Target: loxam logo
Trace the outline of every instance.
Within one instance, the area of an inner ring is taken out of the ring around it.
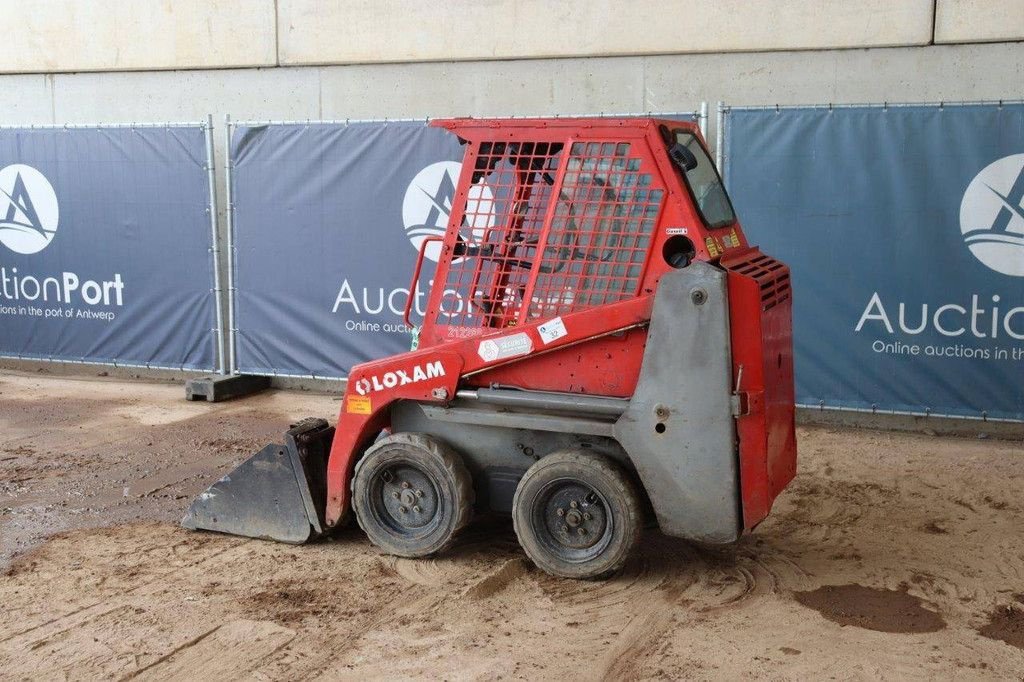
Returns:
[[[1024,154],[1015,154],[998,160],[983,168],[967,187],[960,207],[960,220],[964,241],[974,256],[987,267],[1004,275],[1024,277]]]
[[[437,378],[445,376],[445,369],[439,360],[422,365],[415,365],[411,372],[403,370],[397,370],[360,379],[355,382],[355,390],[358,395],[365,396],[372,392],[384,390]]]
[[[404,195],[402,213],[405,232],[414,248],[419,252],[425,239],[432,236],[443,237],[446,231],[462,166],[459,162],[444,161],[431,164],[422,169],[411,181]],[[487,184],[480,182],[470,187],[467,202],[462,237],[471,243],[481,241],[485,230],[495,225],[494,193]],[[441,252],[441,242],[435,242],[427,247],[425,257],[438,263]]]
[[[56,195],[51,184],[41,172],[30,166],[22,164],[13,164],[0,169],[0,243],[16,253],[27,255],[41,252],[53,239],[57,230],[59,218],[59,209]]]

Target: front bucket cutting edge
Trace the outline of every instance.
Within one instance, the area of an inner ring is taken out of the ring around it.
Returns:
[[[183,527],[194,530],[207,530],[261,539],[268,539],[300,545],[325,533],[326,471],[327,460],[335,430],[323,419],[307,419],[293,426],[285,435],[285,445],[270,444],[218,481],[193,501],[181,523]]]

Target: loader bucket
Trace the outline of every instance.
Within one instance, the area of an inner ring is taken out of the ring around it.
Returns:
[[[284,444],[270,444],[218,481],[193,501],[181,523],[184,528],[195,530],[207,530],[253,538],[273,540],[300,545],[325,533],[326,465],[335,429],[322,419],[306,419],[286,431]]]

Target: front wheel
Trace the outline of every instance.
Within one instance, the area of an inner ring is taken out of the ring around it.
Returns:
[[[404,557],[422,557],[440,552],[451,544],[459,530],[469,523],[474,501],[474,494],[471,477],[459,455],[445,444],[425,434],[399,433],[381,438],[371,446],[356,465],[352,483],[352,504],[359,524],[373,544],[391,554]]]
[[[536,565],[548,573],[562,577],[584,579],[607,577],[622,568],[640,538],[643,515],[640,496],[634,483],[622,467],[610,459],[578,451],[560,451],[542,458],[528,470],[517,487],[513,502],[513,520],[516,533],[525,552]]]

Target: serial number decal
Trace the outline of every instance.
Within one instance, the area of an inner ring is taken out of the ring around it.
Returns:
[[[481,335],[484,331],[480,328],[468,327],[459,327],[447,326],[445,331],[447,338],[458,338],[463,339]]]

